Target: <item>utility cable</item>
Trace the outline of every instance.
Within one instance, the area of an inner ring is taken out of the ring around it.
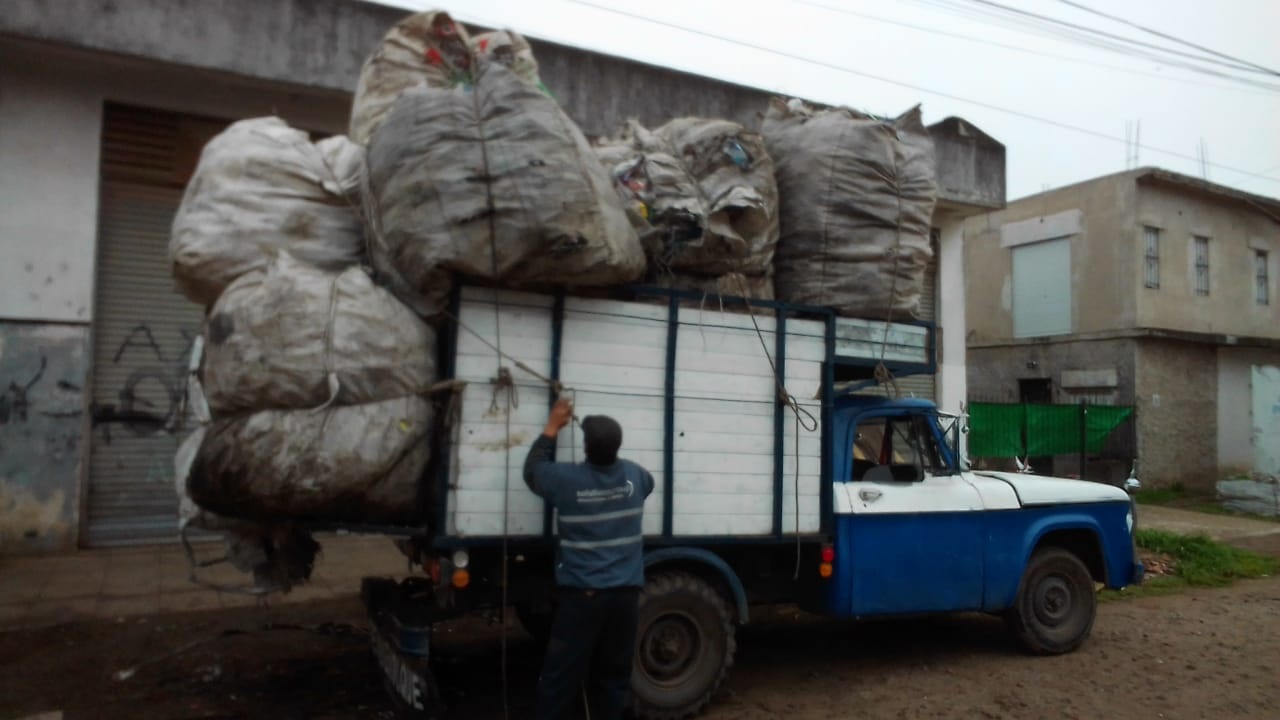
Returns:
[[[1113,44],[1118,43],[1120,47],[1135,49],[1139,48],[1184,58],[1198,62],[1213,64],[1240,71],[1259,72],[1252,64],[1211,58],[1131,38],[999,3],[992,0],[961,0],[970,4],[979,5],[996,9],[984,11],[989,15],[997,18],[1001,15],[1014,15],[1027,19],[1014,21],[1041,27],[1052,26],[1059,28],[1055,35],[1061,36],[1061,28],[1065,28],[1089,37],[1101,38]],[[955,0],[948,3],[944,0],[920,0],[926,3],[941,7],[949,6],[956,8]]]
[[[1026,54],[1105,69],[1111,71],[1223,90],[1242,92],[1254,92],[1247,88],[1144,71],[1096,62],[1082,58],[1052,53],[1016,45],[1002,43],[963,34],[868,14],[817,0],[790,0],[795,3],[842,15],[861,18],[875,22],[902,27],[922,32],[955,39],[987,47],[996,47]],[[1265,85],[1256,88],[1280,93],[1280,86]],[[1259,84],[1247,82],[1252,86]]]
[[[1126,19],[1097,10],[1072,0],[1059,0],[1059,2],[1081,10],[1134,28],[1146,33],[1187,46],[1206,53],[1246,66],[1242,69],[1254,68],[1254,71],[1269,75],[1280,76],[1280,71],[1276,70],[1214,50],[1142,25]]]
[[[857,70],[843,66],[694,28],[688,27],[586,0],[566,0],[570,3],[589,7],[657,25],[739,46],[808,64],[905,88],[1051,126],[1101,139],[1126,144],[1126,139],[1117,136],[994,104],[932,89]],[[1279,178],[1217,163],[1207,163],[1212,167],[1250,177],[1276,182],[1280,182]],[[1201,158],[1188,154],[1144,144],[1144,149],[1178,158],[1199,162]]]

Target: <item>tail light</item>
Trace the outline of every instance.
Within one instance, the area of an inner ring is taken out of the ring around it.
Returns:
[[[829,545],[824,545],[821,550],[820,554],[821,562],[818,568],[819,576],[825,579],[831,577],[833,573],[833,564],[835,557],[835,551],[833,546]]]

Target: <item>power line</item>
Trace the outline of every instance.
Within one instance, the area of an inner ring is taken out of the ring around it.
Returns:
[[[1245,64],[1206,57],[1131,38],[1014,7],[989,0],[964,0],[964,2],[991,7],[1008,14],[1014,14],[1052,25],[1069,28],[1076,31],[1098,36],[1126,45],[1131,45],[1187,58],[1198,61],[1212,63],[1233,69],[1257,72],[1250,64]]]
[[[1246,78],[1192,62],[1211,63],[1242,71],[1258,72],[1250,67],[1237,65],[1119,36],[984,0],[968,0],[969,2],[1005,9],[1004,11],[963,6],[954,0],[915,0],[921,3],[946,10],[964,17],[969,17],[1015,29],[1030,29],[1054,40],[1062,42],[1073,42],[1131,57],[1144,59],[1206,75],[1227,79],[1237,83],[1275,91],[1277,87],[1250,78]],[[1011,13],[1026,17],[1010,17]],[[1167,53],[1177,57],[1158,54]]]
[[[995,111],[1071,131],[1115,142],[1124,143],[1124,139],[1113,135],[981,101],[943,92],[846,67],[694,28],[684,26],[586,0],[566,0],[571,4],[584,6],[680,31],[700,36],[856,76],[862,77]],[[1214,164],[1219,168],[1240,174],[1279,183],[1280,179],[1229,166]],[[1199,162],[1197,156],[1147,145],[1146,149],[1179,158]]]
[[[795,3],[817,8],[830,12],[897,26],[990,47],[997,47],[1033,55],[1070,62],[1169,81],[1186,83],[1223,90],[1242,91],[1242,88],[1226,85],[1143,71],[1095,62],[1081,58],[1051,53],[1015,45],[1006,44],[982,39],[960,33],[946,31],[906,22],[876,16],[814,0],[791,0]],[[1245,81],[1245,84],[1280,93],[1280,86]]]
[[[1073,0],[1059,0],[1061,3],[1110,20],[1121,23],[1152,35],[1168,40],[1238,63],[1249,66],[1260,72],[1271,75],[1280,76],[1280,72],[1255,63],[1232,56],[1153,29],[1142,25],[1095,9],[1084,5]]]

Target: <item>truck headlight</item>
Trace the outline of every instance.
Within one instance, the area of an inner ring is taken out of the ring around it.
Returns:
[[[469,563],[469,555],[466,550],[460,549],[454,551],[451,557],[452,564],[455,568],[464,569],[468,567]]]

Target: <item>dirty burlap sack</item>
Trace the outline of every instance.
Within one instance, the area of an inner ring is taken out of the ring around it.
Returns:
[[[419,482],[429,458],[428,436],[432,417],[431,401],[418,395],[353,405],[333,405],[317,410],[263,410],[247,415],[213,420],[193,461],[188,480],[189,496],[202,508],[221,516],[270,522],[284,519],[372,523],[412,523],[417,517]]]
[[[244,273],[265,267],[279,250],[287,250],[302,260],[322,268],[339,269],[360,262],[364,253],[363,227],[357,213],[359,189],[364,172],[364,149],[339,136],[312,143],[305,132],[291,128],[280,118],[266,117],[235,122],[205,146],[194,174],[187,187],[173,223],[168,253],[178,289],[191,300],[208,306],[230,282]]]
[[[318,270],[282,252],[269,268],[244,275],[229,286],[211,309],[206,323],[201,380],[214,417],[260,409],[308,409],[328,403],[347,405],[423,393],[436,381],[434,331],[388,291],[376,285],[362,268],[354,267],[338,273]]]
[[[619,135],[598,145],[597,154],[613,175],[615,187],[641,237],[650,264],[648,280],[661,286],[739,296],[747,289],[757,299],[773,299],[771,269],[778,228],[777,195],[772,163],[759,136],[728,120],[685,118],[671,122],[652,132],[632,120]]]
[[[409,16],[391,29],[371,56],[365,61],[354,94],[348,135],[356,143],[367,146],[385,116],[403,92],[420,84],[443,88],[471,82],[473,53],[466,28],[455,23],[446,12],[432,11]]]
[[[779,299],[787,302],[831,306],[844,315],[899,319],[918,317],[927,263],[931,257],[930,228],[936,193],[934,147],[917,106],[894,120],[877,119],[846,108],[816,111],[797,101],[773,100],[763,122],[763,134],[774,161],[781,200],[781,234],[775,258],[775,284]]]
[[[392,268],[404,282],[402,287],[426,296],[438,294],[443,273],[457,273],[517,287],[549,285],[605,286],[636,281],[646,268],[643,250],[606,173],[580,131],[553,101],[503,65],[478,58],[474,85],[444,88],[420,85],[403,93],[368,147],[369,171],[364,191],[364,209],[370,225],[370,252],[376,269]]]

